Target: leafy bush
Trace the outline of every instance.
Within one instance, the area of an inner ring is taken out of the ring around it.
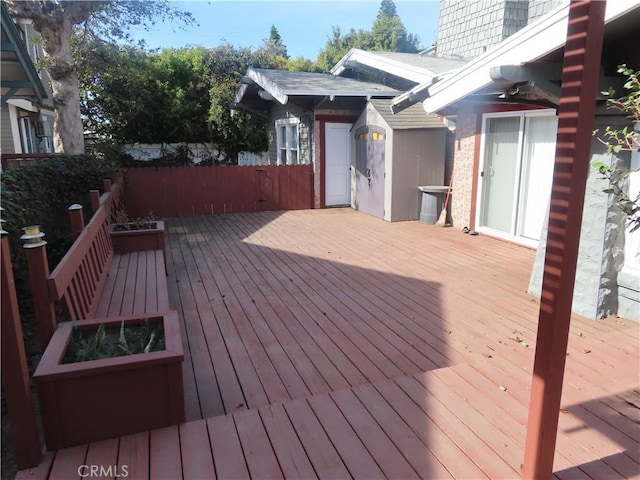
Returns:
[[[619,168],[615,169],[601,162],[597,162],[592,165],[610,182],[610,187],[603,192],[613,195],[619,208],[627,217],[629,227],[631,232],[640,229],[640,193],[634,198],[629,197],[627,180],[630,173],[629,169]],[[616,92],[611,88],[602,94],[607,97],[607,106],[612,109],[616,109],[625,115],[634,126],[640,124],[640,71],[635,71],[624,65],[620,65],[617,71],[626,77],[624,85],[625,93],[622,97],[616,98]],[[640,137],[636,129],[630,126],[618,129],[607,126],[602,136],[597,138],[607,147],[607,153],[618,153],[622,151],[640,151]],[[594,135],[598,135],[598,130],[594,130]]]
[[[28,166],[12,168],[3,172],[1,183],[1,198],[4,211],[3,216],[6,221],[5,228],[10,234],[14,247],[20,247],[21,227],[34,224],[40,225],[46,234],[50,252],[52,268],[59,259],[56,252],[65,248],[58,248],[54,241],[71,235],[67,207],[77,202],[85,207],[85,219],[89,220],[91,213],[89,191],[93,189],[102,189],[104,178],[111,178],[116,171],[110,163],[92,156],[82,155],[80,156],[56,156]]]
[[[111,163],[101,158],[89,155],[73,156],[65,156],[61,155],[39,161],[35,164],[7,169],[2,173],[0,198],[4,211],[2,216],[6,221],[4,228],[9,234],[16,287],[23,321],[23,329],[29,345],[35,335],[35,329],[31,321],[33,309],[29,287],[25,256],[20,237],[24,226],[36,224],[45,232],[50,269],[54,268],[67,251],[73,242],[68,213],[68,208],[71,204],[78,203],[84,206],[85,221],[89,220],[91,213],[89,191],[93,189],[102,189],[104,179],[113,177],[115,170]]]

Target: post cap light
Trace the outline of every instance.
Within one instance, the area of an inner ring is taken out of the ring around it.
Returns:
[[[23,228],[24,234],[20,238],[25,241],[23,248],[34,248],[46,245],[47,242],[41,239],[46,235],[40,231],[40,225],[31,225]]]
[[[82,210],[83,208],[83,206],[79,204],[76,203],[69,206],[68,209],[69,211],[78,210]]]
[[[6,221],[2,218],[1,217],[3,216],[4,208],[0,207],[0,236],[9,234],[8,233],[8,232],[4,230],[4,224]]]

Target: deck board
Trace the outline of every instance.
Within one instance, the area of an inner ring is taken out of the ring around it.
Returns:
[[[182,461],[180,447],[179,428],[176,426],[172,426],[152,431],[150,435],[150,479],[169,480],[183,478]]]
[[[120,475],[124,475],[124,467],[126,466],[127,477],[138,479],[149,479],[149,432],[141,432],[143,433],[134,434],[119,438],[118,466]]]
[[[216,479],[215,471],[208,432],[207,425],[205,420],[194,422],[190,422],[180,425],[179,429],[180,435],[180,447],[183,469],[183,477],[185,480]]]
[[[20,472],[19,478],[75,478],[80,461],[114,462],[128,466],[131,478],[518,478],[523,456],[539,303],[526,292],[535,251],[498,240],[410,222],[388,223],[348,209],[206,216],[167,220],[167,263],[169,307],[179,312],[185,355],[183,370],[187,424],[49,454],[37,470]],[[640,478],[640,325],[615,317],[597,323],[574,315],[571,326],[553,478],[563,479]],[[131,263],[117,260],[105,287],[107,300],[100,308],[136,307],[143,297],[147,305],[160,295],[150,286],[146,292],[124,291],[129,274],[165,274],[155,257],[148,256]]]

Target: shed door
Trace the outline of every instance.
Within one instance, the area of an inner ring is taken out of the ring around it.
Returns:
[[[385,173],[384,169],[385,153],[385,139],[384,130],[377,127],[363,126],[356,133],[356,172],[355,205],[356,209],[380,218],[384,218],[384,183]]]
[[[326,123],[325,132],[325,206],[346,205],[350,205],[350,134],[351,124],[339,123]]]

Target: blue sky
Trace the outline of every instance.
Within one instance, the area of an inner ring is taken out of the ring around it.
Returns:
[[[363,0],[321,1],[296,0],[282,1],[265,0],[259,1],[232,0],[226,1],[190,0],[173,2],[177,8],[191,12],[199,25],[182,30],[172,23],[158,24],[150,31],[133,31],[134,38],[144,38],[149,48],[180,47],[191,45],[214,47],[226,41],[237,47],[259,47],[264,39],[269,36],[271,25],[276,25],[291,58],[302,56],[314,60],[325,45],[332,32],[332,26],[337,25],[345,34],[352,27],[356,29],[370,29],[378,12],[380,1]],[[395,1],[398,13],[408,32],[418,35],[423,46],[429,46],[436,40],[439,4],[437,0],[405,1]]]

